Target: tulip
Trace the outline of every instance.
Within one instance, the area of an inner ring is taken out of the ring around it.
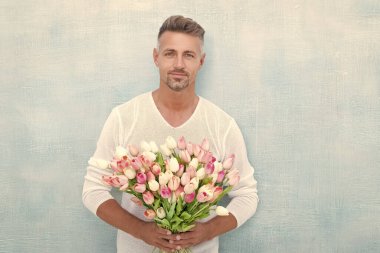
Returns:
[[[153,220],[155,218],[156,214],[154,211],[155,210],[147,209],[144,213],[144,217],[149,220]]]
[[[196,191],[195,190],[194,184],[190,183],[189,183],[187,184],[186,184],[184,188],[184,192],[187,194],[190,194]]]
[[[175,194],[173,194],[168,198],[168,202],[171,204],[176,202],[177,200],[177,198]]]
[[[181,178],[181,183],[183,186],[187,185],[190,181],[190,174],[188,172],[184,172]]]
[[[179,169],[179,164],[176,158],[175,157],[171,157],[170,162],[169,160],[169,165],[170,169],[173,173],[177,172]]]
[[[159,183],[155,180],[150,180],[149,182],[148,180],[148,185],[150,190],[154,192],[158,190],[159,188]]]
[[[189,166],[196,168],[198,167],[198,163],[199,163],[197,158],[194,158],[190,161]]]
[[[168,182],[170,178],[168,174],[166,173],[161,172],[159,175],[159,184],[162,185],[166,185]]]
[[[219,183],[223,182],[223,180],[225,176],[225,171],[223,170],[219,172],[218,175],[216,182]]]
[[[228,156],[227,159],[226,158],[223,162],[223,167],[224,169],[229,170],[232,166],[234,162],[235,156],[236,155],[232,154]]]
[[[211,174],[214,172],[215,167],[213,163],[208,163],[206,166],[205,170],[206,174],[210,175]]]
[[[138,174],[137,172],[136,178],[138,183],[141,184],[145,184],[147,179],[147,175],[144,173],[139,172]]]
[[[188,150],[181,150],[179,154],[180,157],[183,162],[188,163],[190,162],[191,158],[188,152],[186,151]]]
[[[151,162],[155,161],[156,157],[156,155],[152,152],[148,151],[144,151],[146,152],[143,152],[143,157],[147,159],[149,162],[144,163],[148,166],[146,167],[150,167],[151,163]]]
[[[165,218],[166,214],[164,209],[163,207],[159,207],[156,211],[157,217],[161,219]]]
[[[210,202],[214,202],[220,195],[221,193],[222,195],[223,189],[223,188],[219,186],[215,187],[212,198],[211,198]]]
[[[142,194],[143,195],[143,199],[146,204],[149,205],[153,204],[154,200],[154,196],[153,195],[150,191],[147,191]]]
[[[175,193],[176,197],[177,197],[181,196],[184,192],[184,187],[180,185],[179,186],[176,190]]]
[[[198,157],[199,154],[201,150],[201,147],[199,145],[195,144],[194,144],[193,148],[193,152],[194,156]]]
[[[199,185],[199,178],[195,177],[191,179],[190,182],[190,183],[194,185],[195,189],[197,189]]]
[[[119,147],[116,147],[115,154],[116,155],[114,155],[116,159],[120,160],[121,159],[125,156],[127,155],[127,150],[121,146],[117,146]]]
[[[203,150],[208,151],[210,147],[209,144],[209,142],[207,138],[204,138],[202,142],[201,147]]]
[[[123,172],[125,176],[129,179],[134,179],[136,176],[136,171],[134,169],[130,168],[125,168]]]
[[[214,185],[217,180],[218,176],[218,173],[215,173],[215,172],[210,175],[210,176],[212,180],[212,184]]]
[[[176,173],[177,176],[180,177],[182,176],[184,172],[184,168],[185,168],[183,164],[179,164],[179,169]]]
[[[196,197],[198,201],[199,202],[201,203],[206,202],[212,199],[213,195],[213,191],[214,191],[213,187],[209,184],[205,185],[203,185],[198,191],[197,197]]]
[[[151,171],[148,171],[146,174],[147,178],[146,181],[148,181],[155,180],[155,176],[154,175]]]
[[[142,165],[142,164],[139,158],[137,156],[135,159],[134,157],[131,161],[131,165],[134,170],[138,170]]]
[[[167,199],[171,197],[171,190],[165,185],[161,185],[159,193],[160,193],[161,197]]]
[[[96,167],[102,169],[108,169],[110,168],[110,164],[109,162],[102,159],[98,159],[91,157],[89,161],[88,160],[88,164],[94,167]]]
[[[153,141],[150,141],[149,143],[150,147],[150,151],[154,153],[157,153],[158,152],[158,148],[157,144]]]
[[[194,152],[193,151],[193,144],[189,143],[186,145],[186,149],[191,157],[191,154],[192,156]]]
[[[186,149],[186,145],[187,147],[186,142],[184,136],[181,136],[178,141],[177,143],[178,149],[182,150]]]
[[[196,177],[200,179],[200,180],[204,179],[205,175],[206,175],[204,167],[202,167],[196,171]]]
[[[215,210],[217,215],[220,216],[227,216],[229,215],[229,211],[224,207],[220,206],[217,206],[216,210]]]
[[[149,151],[147,152],[151,151],[151,147],[146,141],[142,141],[140,145],[142,150],[145,151]]]
[[[177,147],[177,143],[173,137],[169,136],[166,138],[166,144],[168,148],[172,150],[176,148]]]
[[[168,147],[166,144],[162,144],[164,145],[160,145],[160,149],[161,149],[163,155],[168,156],[169,156],[173,153],[172,152]]]
[[[194,178],[196,175],[196,169],[194,167],[190,166],[189,166],[186,171],[190,176],[190,178]]]
[[[130,145],[128,146],[130,154],[135,157],[139,154],[139,150],[138,147],[137,147],[134,145]]]
[[[152,173],[157,176],[158,175],[159,175],[161,171],[161,166],[160,168],[159,164],[154,164],[152,167]]]
[[[190,203],[193,202],[194,198],[195,200],[195,192],[193,192],[189,194],[185,194],[184,199],[186,203]]]
[[[141,200],[136,197],[131,197],[131,201],[135,203],[136,205],[141,207],[143,204]]]
[[[212,153],[208,151],[206,151],[202,159],[203,164],[204,163],[207,163],[212,162],[212,163],[215,161],[212,161],[213,159]]]
[[[171,191],[176,191],[180,184],[180,178],[176,176],[173,176],[168,182],[168,186]]]
[[[133,188],[135,189],[133,190],[139,193],[141,193],[145,192],[146,188],[146,185],[144,184],[137,184],[139,183],[135,184]]]
[[[221,163],[219,162],[215,162],[213,163],[214,165],[214,172],[217,173],[218,173],[223,170],[223,167]]]

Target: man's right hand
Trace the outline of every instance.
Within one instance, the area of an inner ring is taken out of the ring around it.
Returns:
[[[161,228],[158,226],[153,222],[142,222],[138,232],[137,237],[142,240],[146,243],[155,247],[159,248],[164,251],[167,252],[171,252],[175,250],[179,250],[180,248],[174,244],[169,242],[179,239],[179,235],[170,234],[172,233],[168,230]]]

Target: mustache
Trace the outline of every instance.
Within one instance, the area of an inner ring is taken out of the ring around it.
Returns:
[[[190,74],[188,72],[181,70],[174,70],[167,72],[170,74],[184,74],[188,76]]]

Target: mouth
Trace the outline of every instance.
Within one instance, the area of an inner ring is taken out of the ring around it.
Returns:
[[[175,78],[180,78],[187,77],[187,74],[183,72],[169,72],[169,75],[173,76]]]

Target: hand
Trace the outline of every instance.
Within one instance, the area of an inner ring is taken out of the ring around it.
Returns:
[[[142,222],[138,232],[137,237],[142,240],[146,243],[153,246],[158,248],[166,252],[171,252],[177,249],[180,249],[181,246],[169,242],[177,241],[177,239],[179,239],[178,235],[174,235],[168,230],[161,228],[158,226],[153,222]]]
[[[182,247],[180,248],[182,249],[189,248],[196,245],[208,240],[210,240],[214,237],[213,235],[212,226],[209,225],[211,224],[205,223],[196,223],[196,226],[190,230],[190,231],[178,234],[179,236],[178,240],[170,240],[169,242],[173,244],[174,245]]]

